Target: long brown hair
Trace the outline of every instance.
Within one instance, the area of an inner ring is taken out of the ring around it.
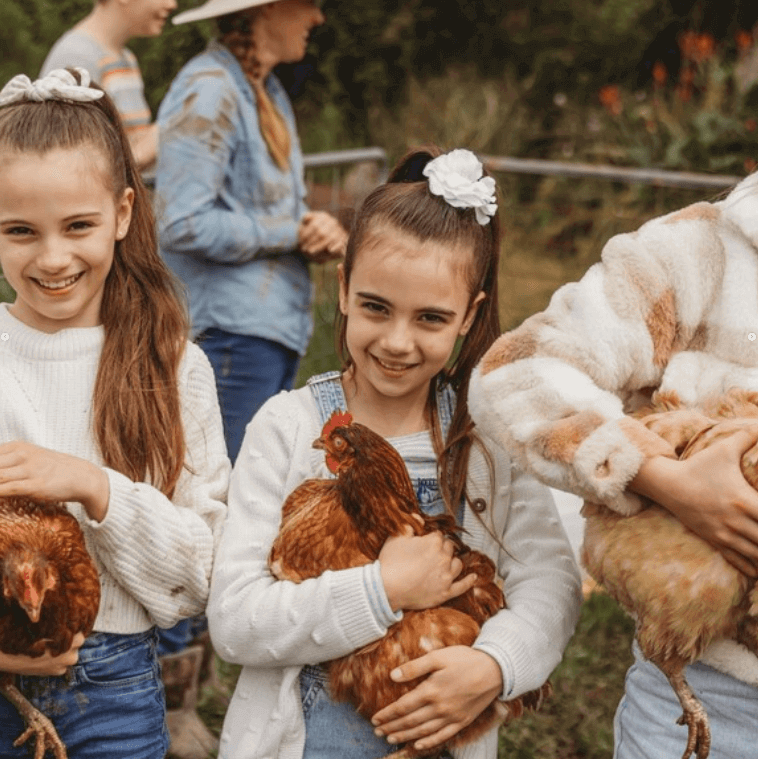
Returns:
[[[262,6],[256,6],[219,17],[217,21],[219,40],[235,57],[252,88],[256,101],[259,129],[272,159],[282,171],[288,171],[292,140],[284,117],[269,96],[264,85],[262,69],[255,42],[254,28],[262,14]]]
[[[434,241],[449,246],[472,251],[471,262],[465,269],[470,306],[479,292],[485,292],[485,299],[479,306],[470,329],[463,339],[451,365],[438,374],[430,384],[427,406],[435,452],[437,456],[440,488],[447,507],[454,513],[462,498],[466,497],[466,480],[471,447],[478,439],[468,409],[467,396],[470,376],[475,366],[500,333],[498,293],[498,272],[500,245],[500,229],[497,214],[486,226],[477,223],[474,209],[457,209],[429,191],[428,183],[422,172],[427,163],[443,153],[437,146],[426,146],[412,150],[401,159],[391,173],[387,182],[369,195],[355,216],[347,246],[343,269],[346,289],[358,254],[372,237],[388,227],[415,237],[419,242]],[[437,403],[437,391],[447,382],[457,394],[456,408],[444,441],[442,438]],[[336,348],[346,371],[352,364],[346,340],[347,321],[338,307],[335,319]],[[483,511],[483,503],[470,503],[476,512]]]
[[[180,411],[178,372],[188,333],[188,319],[178,296],[172,276],[158,253],[155,225],[150,198],[137,169],[116,108],[107,95],[90,103],[74,103],[57,100],[38,102],[23,101],[0,109],[0,146],[13,152],[43,154],[56,149],[98,150],[106,159],[110,170],[104,178],[117,200],[129,186],[135,191],[131,221],[126,237],[115,244],[113,264],[105,280],[100,316],[104,329],[104,342],[95,381],[93,403],[93,432],[105,464],[138,482],[148,480],[171,498],[184,463],[185,443]]]

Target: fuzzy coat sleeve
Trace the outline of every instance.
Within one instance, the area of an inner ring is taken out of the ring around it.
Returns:
[[[593,265],[579,282],[567,284],[556,291],[547,309],[527,319],[520,327],[501,336],[489,350],[472,377],[470,392],[471,413],[479,427],[513,452],[519,464],[550,485],[608,505],[625,515],[640,508],[640,498],[624,489],[647,455],[674,455],[667,444],[625,413],[636,393],[658,388],[672,357],[682,351],[724,351],[724,325],[732,327],[724,311],[724,303],[741,304],[743,312],[756,311],[746,299],[756,284],[756,257],[751,235],[735,222],[735,207],[727,201],[718,204],[700,203],[644,224],[637,232],[615,236],[605,246],[600,263]],[[758,211],[755,189],[748,196],[753,217]]]

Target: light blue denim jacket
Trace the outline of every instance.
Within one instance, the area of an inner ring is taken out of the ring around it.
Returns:
[[[291,104],[282,85],[273,74],[266,79],[267,91],[288,124],[292,143],[289,170],[282,172],[274,163],[259,130],[254,93],[235,57],[218,41],[211,41],[205,51],[190,60],[175,77],[157,115],[160,131],[155,203],[161,251],[167,263],[187,288],[194,336],[213,326],[231,333],[267,338],[304,354],[312,331],[311,305],[312,291],[307,262],[296,249],[298,224],[306,210],[302,158]]]

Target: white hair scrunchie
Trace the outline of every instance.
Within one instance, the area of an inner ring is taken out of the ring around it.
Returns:
[[[497,211],[495,192],[496,184],[494,178],[483,176],[483,165],[471,151],[464,149],[455,149],[432,160],[425,166],[422,173],[428,178],[429,189],[432,194],[440,196],[450,205],[457,208],[474,208],[477,223],[486,226]]]
[[[55,69],[45,76],[33,82],[27,76],[22,74],[14,77],[6,84],[0,92],[0,107],[19,102],[28,101],[41,102],[47,100],[60,100],[72,102],[89,102],[102,98],[104,91],[89,87],[91,80],[89,72],[85,69],[76,66],[75,70],[81,75],[81,85],[77,82],[75,76],[65,69]]]

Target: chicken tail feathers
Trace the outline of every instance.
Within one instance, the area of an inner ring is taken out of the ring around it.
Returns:
[[[553,694],[553,690],[551,682],[547,681],[539,688],[528,692],[515,699],[501,703],[505,711],[503,718],[503,724],[507,724],[514,719],[517,719],[523,716],[525,712],[532,712],[541,709],[546,699],[550,698]]]

